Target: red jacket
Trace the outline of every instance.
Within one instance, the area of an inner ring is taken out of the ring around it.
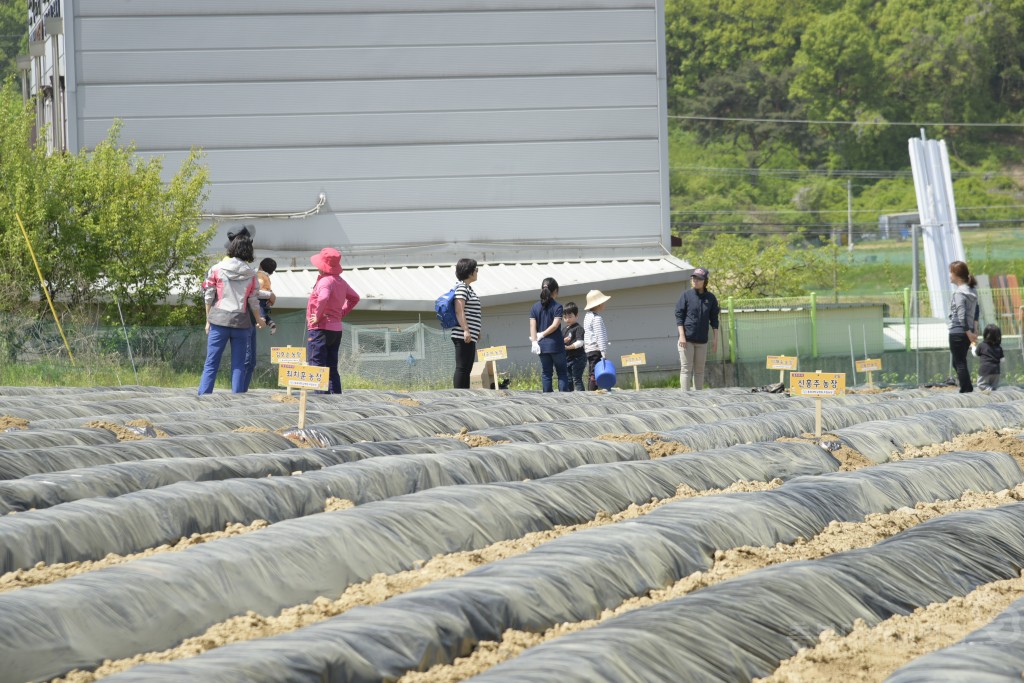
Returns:
[[[310,325],[310,329],[318,329],[336,331],[342,330],[342,318],[348,314],[360,301],[360,297],[341,276],[320,274],[318,278],[308,301],[306,314],[307,320],[315,315],[316,320],[315,324]]]

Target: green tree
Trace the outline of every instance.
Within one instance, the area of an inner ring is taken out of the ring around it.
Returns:
[[[16,58],[19,54],[27,54],[28,30],[27,26],[28,12],[28,0],[8,0],[0,4],[0,83],[5,82],[7,78],[17,73]]]
[[[681,254],[691,261],[697,261],[711,271],[716,290],[723,297],[732,296],[740,298],[788,297],[805,295],[812,286],[824,281],[831,281],[834,267],[838,267],[840,277],[845,267],[842,263],[836,265],[831,246],[813,248],[799,240],[780,236],[752,237],[730,234],[713,236],[699,230],[686,236]]]
[[[119,124],[115,124],[107,138],[92,151],[46,156],[44,143],[32,148],[28,137],[34,120],[31,105],[23,105],[20,94],[9,84],[0,94],[0,235],[0,241],[9,257],[0,273],[0,310],[23,310],[39,285],[24,238],[14,216],[21,215],[52,298],[75,310],[85,304],[110,304],[116,297],[128,317],[153,323],[153,316],[173,293],[186,303],[195,297],[208,262],[205,251],[213,231],[199,232],[201,210],[207,195],[207,169],[200,163],[201,153],[194,150],[165,184],[161,159],[137,156],[133,145],[122,146],[118,140]]]

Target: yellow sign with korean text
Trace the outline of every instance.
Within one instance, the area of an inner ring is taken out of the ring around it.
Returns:
[[[623,355],[620,358],[622,367],[628,367],[646,365],[646,358],[645,353],[633,353],[635,354]]]
[[[825,373],[791,372],[789,377],[790,381],[790,395],[795,396],[804,396],[819,397],[844,395],[846,388],[846,378],[845,373]]]
[[[290,364],[305,364],[307,359],[305,347],[295,347],[288,346],[284,347],[271,347],[271,364],[278,364],[283,363]]]
[[[279,386],[303,389],[310,389],[326,391],[329,385],[329,370],[325,367],[303,365],[281,364],[279,368],[278,382]]]
[[[503,360],[508,358],[506,346],[495,346],[477,350],[477,358],[479,362],[487,362],[499,360]]]
[[[780,356],[768,356],[766,366],[767,369],[776,370],[796,370],[798,367],[798,357]]]
[[[881,359],[864,359],[855,361],[856,372],[870,372],[882,370],[882,363]]]

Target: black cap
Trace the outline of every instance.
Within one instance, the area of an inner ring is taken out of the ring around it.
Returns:
[[[237,237],[244,236],[254,239],[255,233],[255,226],[251,224],[247,224],[233,227],[227,232],[227,240],[225,243],[225,250],[229,247],[231,242]]]

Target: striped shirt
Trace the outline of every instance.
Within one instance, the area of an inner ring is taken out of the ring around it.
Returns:
[[[482,327],[481,305],[477,295],[470,285],[460,281],[456,286],[455,299],[460,299],[464,301],[464,315],[470,331],[473,343],[479,341]],[[452,327],[451,339],[463,339],[463,330],[461,326]]]
[[[592,311],[587,311],[584,320],[584,350],[588,353],[600,351],[603,354],[607,353],[609,344],[607,332],[603,318],[601,315]]]

